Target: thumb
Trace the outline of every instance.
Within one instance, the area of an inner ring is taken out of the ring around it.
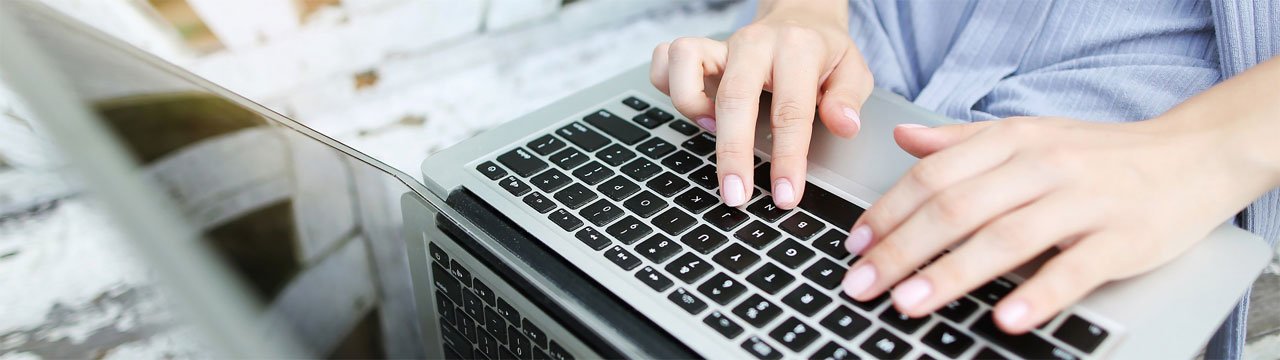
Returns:
[[[874,82],[873,77],[856,48],[851,48],[829,75],[821,87],[820,98],[818,106],[818,117],[832,133],[845,138],[852,138],[857,135],[861,127],[860,113],[863,104],[871,94]]]
[[[968,139],[973,135],[994,124],[994,120],[964,124],[948,125],[931,128],[923,125],[913,124],[906,124],[898,125],[894,130],[894,136],[896,141],[903,150],[918,158],[922,158],[936,152]]]

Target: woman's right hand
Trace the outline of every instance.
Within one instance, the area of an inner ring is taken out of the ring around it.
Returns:
[[[739,30],[724,42],[706,38],[682,38],[656,46],[649,75],[656,88],[669,95],[678,111],[717,136],[716,155],[721,198],[729,206],[741,206],[753,196],[754,138],[761,90],[772,91],[771,124],[773,142],[771,184],[775,204],[782,209],[794,208],[803,194],[806,176],[807,156],[815,112],[831,132],[846,138],[855,137],[860,127],[859,109],[872,91],[873,80],[864,60],[848,33],[848,3],[844,0],[762,0],[755,21]]]

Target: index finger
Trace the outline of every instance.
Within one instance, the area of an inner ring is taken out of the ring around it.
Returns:
[[[755,125],[758,117],[760,95],[770,71],[772,56],[766,48],[751,42],[731,43],[726,63],[726,69],[717,93],[715,104],[717,127],[716,155],[721,197],[727,206],[742,206],[750,199],[753,192],[752,185]]]

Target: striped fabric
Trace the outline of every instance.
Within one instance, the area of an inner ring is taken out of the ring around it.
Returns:
[[[850,0],[850,31],[880,86],[957,120],[978,121],[1022,115],[1062,116],[1093,121],[1137,121],[1153,117],[1221,81],[1280,53],[1280,4],[1267,0]],[[1280,190],[1274,190],[1257,200],[1237,218],[1237,224],[1274,243],[1280,235]],[[1239,358],[1243,344],[1248,294],[1206,348],[1206,358]],[[751,17],[746,15],[739,24],[745,24]]]

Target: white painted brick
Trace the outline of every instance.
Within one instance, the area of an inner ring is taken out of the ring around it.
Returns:
[[[227,49],[235,50],[285,38],[299,30],[299,14],[292,0],[185,0]]]

